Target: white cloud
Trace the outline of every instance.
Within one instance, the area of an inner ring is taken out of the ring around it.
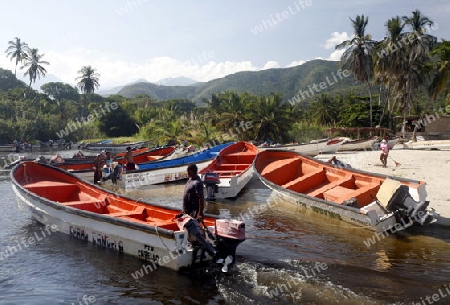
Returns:
[[[269,61],[263,66],[262,70],[270,69],[275,68],[280,68],[280,66],[277,61]]]
[[[342,55],[345,51],[345,49],[340,49],[342,50],[336,50],[330,54],[330,55],[326,60],[336,61],[340,61]]]
[[[118,57],[114,54],[104,53],[97,50],[88,50],[79,48],[61,52],[50,52],[46,53],[44,59],[50,62],[50,65],[45,67],[49,74],[55,75],[64,82],[75,86],[78,75],[78,71],[84,66],[91,65],[100,75],[100,83],[103,88],[125,84],[142,78],[152,82],[156,82],[165,78],[182,76],[194,79],[198,81],[207,81],[218,78],[241,71],[254,71],[271,68],[280,67],[276,61],[270,61],[265,64],[263,68],[255,66],[251,61],[245,61],[235,62],[231,61],[217,62],[206,58],[203,60],[191,60],[183,61],[169,57],[162,57],[152,58],[142,63],[130,62]],[[0,63],[1,66],[8,69],[15,69],[13,64],[2,60]]]
[[[307,61],[303,60],[298,60],[300,61],[294,61],[287,65],[286,68],[288,68],[301,65],[305,63]]]
[[[335,48],[335,46],[341,43],[346,40],[350,40],[351,38],[346,31],[341,33],[337,32],[334,32],[330,34],[332,37],[327,39],[323,45],[322,43],[322,47],[326,49],[330,49]]]

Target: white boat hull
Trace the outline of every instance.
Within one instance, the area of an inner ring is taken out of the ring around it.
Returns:
[[[376,139],[373,139],[362,142],[360,142],[352,143],[353,142],[344,143],[340,146],[339,151],[349,151],[368,150],[372,150],[372,147],[373,145],[376,141]]]
[[[172,236],[163,229],[158,230],[158,226],[149,226],[136,224],[120,219],[113,220],[109,217],[76,209],[69,207],[56,205],[40,197],[27,194],[23,189],[13,185],[13,189],[19,204],[28,206],[31,210],[32,216],[39,222],[74,238],[81,239],[104,248],[108,248],[117,252],[132,255],[146,261],[153,270],[161,266],[175,270],[192,265],[193,250],[187,240],[188,235],[186,231],[175,231]],[[207,255],[207,260],[211,258]]]
[[[254,169],[251,165],[247,170],[243,172],[239,175],[234,176],[230,178],[223,178],[219,179],[220,183],[218,185],[218,192],[214,194],[215,199],[236,198],[241,191],[246,186],[253,176]],[[204,189],[205,197],[208,197],[206,186]]]
[[[258,147],[258,151],[263,151],[269,149],[281,149],[285,150],[294,151],[305,155],[314,157],[319,154],[333,154],[337,152],[342,145],[343,141],[337,142],[339,143],[328,144],[327,145],[328,141],[323,141],[321,142],[319,141],[315,143],[299,144],[285,145],[269,147]]]
[[[450,140],[429,140],[425,141],[409,142],[403,144],[404,148],[409,149],[431,150],[433,149],[448,150],[450,149]]]
[[[137,189],[152,185],[183,180],[188,178],[187,173],[187,164],[181,166],[175,167],[171,167],[158,169],[145,171],[127,172],[121,175],[121,179],[117,181],[117,185],[125,189]],[[211,161],[210,160],[202,162],[196,164],[199,171],[206,167]],[[110,183],[110,180],[106,180]]]

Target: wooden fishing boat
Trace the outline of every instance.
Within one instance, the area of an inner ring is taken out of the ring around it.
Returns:
[[[391,149],[398,143],[399,139],[400,138],[387,138],[387,140],[388,144]],[[379,149],[381,142],[381,138],[378,139],[378,140],[373,143],[372,148],[374,150],[379,150],[380,148]]]
[[[159,160],[167,157],[175,151],[175,146],[168,146],[166,147],[162,147],[150,149],[148,148],[144,148],[133,151],[133,158],[135,164],[139,164],[151,161]],[[118,162],[121,166],[123,163],[124,158],[125,152],[114,155],[114,160]]]
[[[214,200],[217,198],[236,198],[239,193],[247,184],[253,176],[253,169],[252,165],[255,158],[258,153],[258,148],[251,143],[242,141],[231,145],[221,150],[220,152],[208,166],[201,170],[199,172],[205,185],[206,200]]]
[[[257,150],[261,151],[273,149],[279,150],[280,149],[297,152],[306,155],[311,156],[315,156],[319,154],[332,154],[337,152],[342,144],[344,140],[338,139],[327,140],[326,138],[321,140],[316,140],[309,142],[311,143],[299,144],[276,145],[274,146],[259,146]]]
[[[370,173],[348,168],[340,168],[304,155],[293,152],[278,150],[267,150],[258,154],[254,164],[255,170],[260,180],[286,200],[325,215],[380,232],[390,230],[396,230],[403,229],[415,223],[425,225],[436,221],[431,213],[426,209],[429,203],[426,198],[425,182],[418,181]]]
[[[176,181],[187,179],[187,166],[193,163],[197,165],[199,171],[208,165],[219,153],[222,149],[232,144],[232,142],[222,144],[197,152],[193,154],[174,159],[149,162],[138,164],[136,170],[129,170],[121,174],[120,180],[117,181],[117,186],[128,189],[134,189],[143,188],[150,185]]]
[[[377,138],[373,138],[369,139],[351,140],[344,140],[344,141],[341,146],[340,145],[339,151],[356,151],[367,150],[371,150],[373,149],[373,145],[377,140]]]
[[[125,143],[115,144],[110,142],[112,141],[100,141],[102,142],[94,143],[88,143],[82,146],[83,149],[91,151],[95,151],[99,152],[103,150],[109,151],[112,152],[121,152],[126,151],[127,146],[128,147],[136,147],[137,149],[142,148],[145,142],[141,141],[130,143]]]
[[[63,158],[62,162],[52,161],[48,163],[51,165],[60,168],[75,174],[80,177],[87,180],[93,178],[94,167],[93,162],[95,156],[87,156],[89,157],[67,158]],[[174,151],[175,147],[163,147],[159,148],[152,149],[144,148],[133,151],[133,158],[136,164],[146,162],[153,160],[159,160],[164,158],[170,155]],[[121,165],[123,161],[124,152],[118,154],[113,157],[114,161]],[[109,172],[104,174],[106,175],[110,173]],[[105,168],[108,172],[110,170]]]
[[[24,162],[17,165],[11,172],[12,187],[19,203],[30,207],[32,215],[37,221],[58,231],[105,248],[135,256],[150,263],[154,271],[159,265],[175,270],[192,265],[203,260],[211,260],[212,256],[227,264],[234,262],[236,246],[245,239],[245,225],[241,221],[226,219],[217,219],[208,215],[204,220],[205,230],[201,229],[199,223],[185,215],[180,215],[178,210],[155,205],[150,205],[141,201],[118,195],[96,187],[63,170],[35,162]]]
[[[450,148],[450,140],[428,140],[424,141],[417,141],[415,142],[411,141],[404,143],[403,144],[403,148],[406,149],[428,150],[449,150]]]

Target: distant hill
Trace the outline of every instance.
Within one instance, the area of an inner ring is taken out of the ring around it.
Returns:
[[[145,94],[153,98],[161,100],[181,98],[186,98],[191,100],[196,103],[200,103],[203,98],[210,98],[213,93],[229,90],[235,91],[240,93],[246,91],[255,94],[259,94],[268,95],[272,93],[276,93],[281,94],[284,100],[296,101],[291,99],[297,95],[298,102],[309,101],[313,95],[327,92],[331,94],[344,93],[352,90],[356,93],[366,93],[366,89],[360,84],[356,84],[352,75],[345,77],[342,74],[338,75],[339,65],[338,61],[312,60],[301,65],[289,68],[270,69],[261,71],[250,71],[240,72],[206,82],[188,86],[160,86],[150,83],[138,83],[126,86],[119,91],[118,94],[127,97],[131,98],[139,94]],[[303,98],[299,95],[300,90],[303,94]],[[309,97],[306,95],[309,91]]]
[[[178,77],[174,78],[168,78],[162,79],[156,82],[154,82],[155,84],[165,86],[189,86],[198,83],[197,81],[189,78],[183,77]]]
[[[143,79],[139,79],[135,81],[127,84],[126,85],[118,86],[106,89],[104,89],[100,90],[96,93],[104,97],[107,97],[111,95],[118,94],[124,87],[128,86],[141,82],[147,82],[147,80]]]

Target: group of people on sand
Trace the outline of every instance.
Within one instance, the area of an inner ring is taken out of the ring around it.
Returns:
[[[116,183],[119,176],[119,167],[117,162],[113,162],[114,160],[109,151],[104,150],[93,159],[94,168],[94,184],[98,184],[109,179],[111,179],[114,184]],[[126,148],[127,151],[124,156],[123,163],[125,170],[132,170],[136,169],[133,157],[133,151],[131,147]],[[104,171],[107,175],[103,176]]]

